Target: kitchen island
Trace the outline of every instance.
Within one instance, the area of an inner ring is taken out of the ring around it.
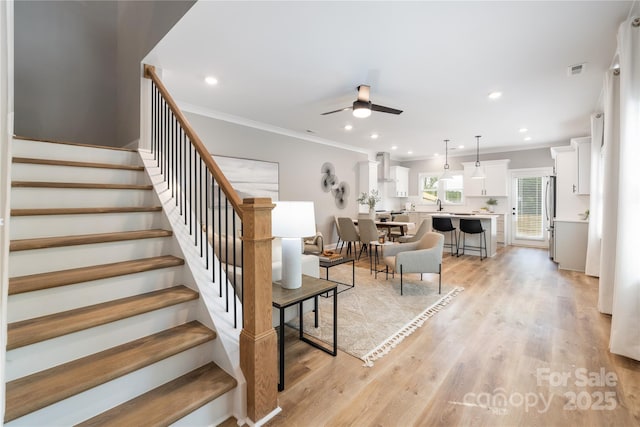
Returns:
[[[459,237],[460,251],[461,253],[462,239],[459,224],[460,219],[479,219],[486,235],[487,251],[488,257],[492,257],[496,254],[497,246],[497,216],[489,214],[477,214],[443,213],[431,213],[428,220],[430,232],[432,230],[431,225],[432,223],[431,218],[435,217],[450,218],[454,227],[456,227],[456,232]],[[466,234],[465,238],[468,246],[479,246],[479,238],[481,238],[481,234]],[[466,248],[465,255],[473,255],[480,256],[479,250]],[[446,244],[451,243],[451,233],[443,233]]]

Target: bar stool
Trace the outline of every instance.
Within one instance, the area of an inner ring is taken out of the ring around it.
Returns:
[[[450,218],[432,217],[432,228],[437,231],[445,233],[446,232],[452,232],[452,235],[450,239],[450,243],[445,243],[444,246],[449,246],[451,249],[451,255],[454,256],[453,250],[455,240],[456,256],[458,256],[458,237],[456,232],[457,228],[453,227],[452,222]]]
[[[462,255],[464,255],[465,248],[475,249],[479,249],[480,253],[480,257],[481,261],[483,260],[482,253],[482,243],[484,239],[484,243],[485,259],[487,256],[487,250],[486,235],[485,231],[482,227],[480,219],[465,219],[461,218],[459,224],[463,242],[462,245]],[[479,237],[479,242],[480,246],[466,246],[466,234],[482,234],[482,238]]]

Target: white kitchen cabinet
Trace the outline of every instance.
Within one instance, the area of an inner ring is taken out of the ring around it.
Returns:
[[[588,232],[588,221],[576,220],[569,221],[559,220],[554,221],[554,242],[555,246],[554,257],[554,261],[558,263],[558,268],[561,269],[585,272]]]
[[[467,197],[508,197],[508,167],[509,159],[497,160],[481,162],[481,167],[485,175],[485,179],[475,179],[471,178],[475,170],[475,162],[463,162],[464,170],[464,195]]]
[[[393,197],[408,197],[409,189],[409,168],[398,166],[394,166],[390,168],[390,177],[393,182],[393,184],[390,196]]]
[[[576,189],[575,193],[581,195],[586,195],[590,194],[591,155],[591,138],[587,137],[582,138],[576,138],[572,139],[571,144],[575,147],[576,153],[576,160],[577,164],[576,173]]]
[[[567,146],[553,147],[551,149],[552,156],[555,162],[556,188],[556,218],[566,220],[572,220],[578,218],[578,215],[585,212],[589,207],[589,196],[587,195],[578,193],[578,155],[574,146],[568,145]]]

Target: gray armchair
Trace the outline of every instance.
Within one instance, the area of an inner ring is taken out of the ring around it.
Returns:
[[[383,247],[383,255],[382,260],[386,267],[387,280],[389,270],[400,273],[400,278],[401,296],[403,293],[403,273],[419,273],[422,281],[422,273],[437,273],[439,276],[439,283],[438,290],[441,294],[441,269],[444,240],[444,236],[439,233],[429,232],[424,234],[420,241],[387,246]]]
[[[324,246],[323,237],[322,233],[318,231],[315,236],[304,238],[304,254],[321,254],[324,250]]]

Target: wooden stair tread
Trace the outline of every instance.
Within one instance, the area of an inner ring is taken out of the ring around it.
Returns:
[[[114,169],[136,171],[144,171],[144,166],[134,165],[119,164],[88,162],[74,161],[50,159],[29,158],[21,157],[14,157],[12,160],[13,163],[27,164],[48,165],[60,166],[83,167],[93,168]]]
[[[116,426],[165,426],[173,423],[204,405],[236,387],[237,381],[213,363],[209,363],[138,397],[122,404],[77,425],[79,427]]]
[[[11,381],[6,384],[6,399],[5,422],[10,421],[97,386],[209,341],[215,339],[215,332],[194,321],[91,355]]]
[[[63,182],[25,181],[12,181],[12,187],[29,188],[64,188],[87,189],[112,189],[135,190],[151,190],[153,185],[122,184],[87,183]]]
[[[32,138],[24,136],[14,135],[13,138],[15,139],[29,141],[42,142],[58,144],[85,147],[102,149],[120,151],[133,152],[137,152],[137,149],[118,147],[107,146],[88,144],[74,142],[54,140],[37,138]]]
[[[10,323],[8,327],[7,338],[7,350],[10,350],[97,326],[145,313],[155,310],[193,300],[198,298],[197,292],[185,286],[180,285],[175,287],[160,290],[75,309],[31,319]]]
[[[151,206],[149,207],[100,207],[78,208],[36,208],[16,209],[12,209],[10,213],[11,216],[26,216],[49,215],[59,215],[90,214],[122,213],[153,212],[162,211],[162,206]]]
[[[15,240],[10,241],[10,251],[13,252],[17,251],[69,246],[113,242],[163,237],[167,237],[172,235],[171,231],[159,229],[153,229],[151,230],[143,230],[119,232],[90,234],[82,235],[60,236],[40,238],[35,238]]]
[[[16,294],[84,282],[102,279],[170,267],[179,266],[184,264],[184,260],[174,256],[166,255],[164,256],[155,257],[78,268],[9,278],[9,295]]]

